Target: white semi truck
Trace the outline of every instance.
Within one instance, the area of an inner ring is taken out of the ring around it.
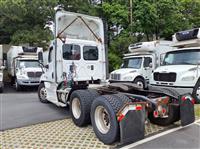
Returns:
[[[0,45],[0,92],[3,92],[4,85],[3,80],[3,71],[5,67],[4,66],[3,53],[3,47],[4,46]]]
[[[42,74],[42,70],[39,63],[38,58],[38,53],[43,51],[43,49],[38,47],[31,47],[15,46],[11,46],[7,54],[7,64],[8,72],[11,77],[12,80],[15,85],[16,90],[20,90],[25,86],[38,86],[40,82],[40,78]]]
[[[157,68],[152,75],[151,81],[150,84],[154,86],[158,86],[160,88],[172,89],[182,93],[191,93],[196,100],[196,103],[200,103],[200,49],[200,31],[199,27],[194,29],[188,30],[175,33],[173,36],[173,46],[176,47],[173,51],[167,53],[164,59],[162,66]]]
[[[133,44],[132,43],[129,47],[129,54],[125,54],[123,59],[123,63],[120,69],[112,71],[110,75],[110,82],[132,82],[137,84],[143,88],[147,88],[147,85],[149,82],[150,77],[154,69],[156,69],[161,63],[163,59],[165,53],[173,50],[172,45],[171,47],[172,42],[170,41],[161,40],[159,41],[144,42]]]
[[[54,39],[49,47],[48,64],[44,68],[44,73],[41,78],[40,85],[38,89],[38,96],[40,101],[44,103],[50,102],[62,107],[69,106],[72,119],[75,124],[80,127],[91,123],[96,136],[105,144],[111,144],[120,140],[121,143],[128,143],[137,141],[144,138],[145,118],[149,118],[151,122],[161,125],[169,125],[180,119],[181,119],[182,125],[187,125],[194,122],[194,107],[192,103],[193,99],[190,95],[178,96],[180,95],[172,95],[159,92],[153,92],[144,90],[140,87],[132,83],[116,83],[104,85],[102,86],[106,79],[106,52],[104,44],[104,28],[102,20],[100,18],[81,14],[63,11],[57,11],[55,15],[54,34]],[[183,111],[190,109],[187,115],[180,115]],[[42,55],[39,55],[39,62],[43,60]],[[184,104],[183,108],[179,107]]]

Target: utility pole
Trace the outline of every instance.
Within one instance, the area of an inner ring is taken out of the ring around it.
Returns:
[[[131,29],[131,33],[132,35],[132,31],[133,21],[133,11],[132,13],[133,6],[133,2],[134,1],[130,0],[130,21]]]

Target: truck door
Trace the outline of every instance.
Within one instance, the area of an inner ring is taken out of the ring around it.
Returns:
[[[57,86],[55,80],[55,52],[53,48],[54,47],[50,47],[49,49],[48,58],[48,63],[46,69],[47,67],[45,74],[45,75],[47,82],[45,82],[45,86],[47,93],[47,99],[52,102],[56,104],[57,100],[57,97],[56,92]]]
[[[153,66],[154,68],[152,60],[152,56],[147,56],[149,57],[144,57],[143,70],[143,75],[145,79],[147,82],[148,84],[151,75],[153,71]]]
[[[63,53],[62,51],[63,63],[63,73],[64,71],[67,75],[67,79],[70,80],[71,78],[72,73],[74,72],[76,78],[80,76],[81,78],[82,74],[79,71],[81,68],[82,61],[81,56],[81,46],[77,44],[63,44],[62,49]]]

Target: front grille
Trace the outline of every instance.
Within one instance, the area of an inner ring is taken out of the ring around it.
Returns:
[[[174,82],[176,81],[176,73],[161,73],[155,72],[154,75],[154,80],[157,81]]]
[[[120,76],[121,78],[120,74],[119,74],[113,73],[115,74],[111,74],[111,79],[114,80],[120,80],[121,79]]]
[[[41,77],[42,73],[43,72],[27,72],[28,77],[33,78],[37,78]]]
[[[42,73],[43,72],[36,72],[35,76],[37,77],[41,77]]]

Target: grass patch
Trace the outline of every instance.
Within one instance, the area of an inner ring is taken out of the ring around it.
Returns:
[[[195,107],[195,116],[199,118],[200,118],[200,104],[196,104]]]

